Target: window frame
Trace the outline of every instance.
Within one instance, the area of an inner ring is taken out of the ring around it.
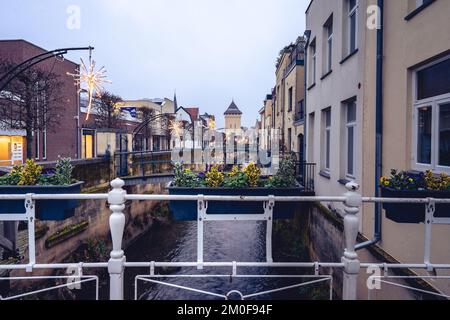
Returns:
[[[315,37],[311,42],[309,46],[310,50],[311,50],[310,57],[310,67],[308,68],[309,79],[308,78],[309,83],[309,87],[313,87],[316,83],[317,73],[317,42]]]
[[[359,4],[359,0],[355,0],[355,6],[352,8],[350,8],[350,0],[347,0],[347,34],[348,38],[347,45],[347,55],[351,54],[358,49],[358,36],[359,32],[358,27],[358,21],[359,13],[358,15]],[[352,30],[351,29],[351,20],[353,15],[355,15],[355,31],[354,29],[355,37],[355,47],[353,50],[351,47]]]
[[[328,19],[326,23],[324,25],[325,30],[326,48],[325,62],[324,66],[324,70],[323,74],[325,75],[331,72],[332,71],[333,61],[333,44],[334,32],[333,15],[331,15]]]
[[[47,131],[45,128],[43,131],[42,148],[42,158],[43,160],[47,160]]]
[[[412,168],[421,171],[430,170],[436,173],[450,173],[450,166],[445,166],[439,165],[439,132],[440,126],[439,121],[440,107],[441,105],[450,104],[450,92],[436,96],[418,100],[418,75],[420,71],[450,59],[450,54],[441,58],[435,60],[418,68],[413,70],[413,97],[412,106],[413,110],[412,147],[411,153],[412,163]],[[432,116],[431,149],[431,164],[418,163],[418,120],[419,122],[418,110],[424,107],[431,107]]]
[[[344,107],[345,105],[345,132],[344,134],[345,138],[344,142],[345,148],[345,177],[348,179],[356,179],[356,172],[355,168],[356,162],[356,154],[355,150],[357,139],[356,141],[357,135],[357,121],[358,113],[357,102],[356,98],[349,101],[345,102]],[[350,173],[348,169],[349,165],[348,149],[349,147],[348,143],[349,139],[349,130],[351,127],[353,130],[353,149],[352,156],[353,164],[352,173]],[[349,122],[348,118],[349,106],[353,103],[355,110],[355,119]]]
[[[292,85],[288,90],[288,112],[292,112],[293,108],[294,98],[293,94],[294,94]]]
[[[322,110],[323,121],[322,124],[323,127],[322,132],[323,138],[321,160],[322,171],[330,175],[331,165],[331,143],[332,131],[331,133],[332,127],[332,109],[333,108],[329,107]],[[330,117],[330,125],[327,124],[327,116],[328,112]]]

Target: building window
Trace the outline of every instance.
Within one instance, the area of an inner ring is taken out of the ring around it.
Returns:
[[[358,1],[356,0],[347,0],[348,6],[348,54],[350,54],[354,52],[357,48],[357,21]]]
[[[329,173],[330,169],[331,142],[331,108],[328,108],[322,111],[323,123],[323,133],[322,131],[323,136],[322,137],[323,141],[322,146],[323,147],[321,160],[322,158],[322,170],[328,173]]]
[[[304,121],[305,115],[304,102],[303,98],[298,104],[298,109],[295,115],[295,121]]]
[[[324,26],[326,42],[325,47],[325,51],[326,53],[324,57],[325,58],[324,65],[324,74],[325,74],[329,73],[332,69],[332,65],[333,45],[333,16],[331,16],[328,20]]]
[[[309,114],[308,124],[307,145],[307,161],[311,162],[315,162],[315,158],[314,151],[315,151],[314,146],[315,138],[314,140],[315,134],[315,113],[310,113],[312,114]]]
[[[409,21],[410,20],[426,8],[436,0],[408,0],[408,14],[405,18],[405,20]]]
[[[46,160],[47,158],[47,130],[45,130],[43,131],[42,148],[42,156],[43,160]]]
[[[316,82],[317,62],[317,57],[316,42],[317,41],[313,40],[310,45],[311,56],[310,69],[310,77],[309,81],[310,85],[314,85]]]
[[[35,150],[35,159],[38,160],[40,159],[40,131],[38,130],[36,130],[34,134]]]
[[[420,69],[415,72],[415,92],[414,115],[414,141],[413,154],[415,161],[415,168],[421,170],[426,170],[428,169],[440,172],[450,172],[450,76],[450,58],[444,59]]]
[[[95,131],[93,130],[83,130],[82,133],[82,158],[85,159],[90,159],[95,157]]]
[[[289,88],[288,93],[288,112],[291,112],[293,107],[293,88],[291,88],[293,87]]]
[[[288,152],[291,152],[292,150],[292,130],[290,127],[288,130]]]
[[[345,103],[346,113],[345,135],[346,157],[346,177],[351,178],[355,178],[355,163],[356,129],[356,114],[357,110],[356,105],[356,100]]]

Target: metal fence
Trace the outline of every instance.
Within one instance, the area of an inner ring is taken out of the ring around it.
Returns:
[[[230,273],[226,275],[188,274],[173,277],[243,277],[264,277],[264,275],[253,275],[243,274],[239,271],[246,268],[272,268],[289,269],[294,268],[313,271],[313,276],[309,273],[295,275],[289,274],[277,277],[296,277],[308,280],[290,286],[270,290],[274,292],[329,281],[330,285],[330,298],[332,298],[332,276],[320,272],[325,268],[342,269],[343,286],[341,295],[344,300],[353,300],[357,298],[357,278],[362,269],[377,267],[385,271],[398,269],[449,270],[450,264],[439,264],[430,262],[431,228],[433,224],[450,224],[450,218],[434,218],[436,203],[450,203],[450,199],[416,199],[363,197],[357,193],[358,185],[351,183],[347,184],[348,192],[341,196],[309,196],[302,197],[274,196],[222,196],[155,195],[127,194],[122,180],[116,179],[111,182],[112,190],[106,194],[36,194],[0,195],[0,202],[6,200],[24,200],[26,210],[26,214],[0,214],[0,221],[28,221],[29,258],[26,264],[0,265],[0,270],[23,270],[31,274],[34,270],[47,269],[66,269],[70,268],[79,270],[74,281],[58,286],[62,287],[94,280],[98,285],[98,279],[92,276],[84,276],[83,271],[92,268],[106,268],[109,274],[110,300],[124,300],[124,268],[148,268],[149,273],[135,277],[135,291],[139,282],[149,282],[173,287],[174,284],[160,280],[171,276],[156,274],[156,268],[196,268],[200,271],[204,268],[230,268]],[[107,200],[111,211],[109,220],[112,243],[112,248],[109,261],[91,263],[63,264],[47,264],[37,262],[36,258],[34,226],[35,218],[35,203],[39,200],[68,200]],[[128,201],[196,201],[198,205],[197,260],[189,262],[127,262],[122,245],[125,225],[125,210]],[[345,209],[344,226],[345,249],[341,261],[329,262],[273,262],[272,255],[271,237],[273,218],[273,209],[277,202],[327,202],[342,203]],[[426,208],[426,222],[425,253],[423,262],[411,264],[361,263],[355,248],[358,234],[359,222],[358,214],[363,203],[388,203],[400,203],[424,204]],[[241,221],[264,220],[267,224],[266,262],[219,262],[203,260],[203,245],[204,221],[228,220],[237,222]],[[205,212],[209,201],[222,201],[261,202],[265,209],[263,215],[216,215]],[[234,290],[225,294],[203,291],[204,294],[212,295],[217,298],[227,299],[233,294],[242,299],[250,299],[268,292],[242,293]],[[20,298],[43,291],[39,290],[10,297],[0,297],[4,299]],[[31,276],[24,277],[0,278],[14,280],[37,279]],[[193,288],[174,285],[181,289],[199,292]],[[389,282],[381,277],[375,279],[378,283]],[[407,289],[414,290],[417,288],[402,286]],[[57,287],[46,288],[51,291]],[[139,298],[136,290],[135,297]],[[446,295],[437,293],[441,297]]]
[[[167,173],[172,172],[171,151],[163,150],[161,151],[143,151],[119,152],[114,154],[114,164],[116,175],[120,177],[133,176],[145,176],[154,174]]]

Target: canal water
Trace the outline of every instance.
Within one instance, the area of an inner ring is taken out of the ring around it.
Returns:
[[[266,258],[265,247],[265,222],[206,222],[204,230],[204,261],[213,262],[264,262]],[[192,262],[196,261],[197,239],[197,227],[196,222],[174,222],[169,224],[160,224],[155,227],[126,250],[127,261],[161,261]],[[211,276],[206,278],[165,278],[156,280],[224,295],[233,290],[237,290],[244,295],[252,294],[298,284],[312,279],[272,277],[251,277],[247,278],[215,277]],[[295,233],[295,229],[290,221],[276,222],[273,237],[274,261],[307,261],[308,257],[304,248],[300,242],[301,235]],[[163,285],[138,281],[137,286],[139,299],[157,300],[208,299],[218,299],[211,295],[193,292],[184,289],[171,287]],[[258,296],[253,299],[326,299],[328,295],[328,282],[316,284],[302,288],[297,288]],[[231,268],[209,268],[199,271],[195,268],[157,269],[155,273],[161,273],[165,275],[185,275],[189,274],[228,275],[232,272]],[[238,268],[238,274],[255,275],[280,275],[305,274],[305,270],[261,268]],[[141,268],[137,269],[127,268],[125,283],[134,284],[135,275],[149,275],[149,268]],[[126,285],[125,295],[129,299],[134,299],[134,286]],[[229,298],[237,298],[235,294]]]

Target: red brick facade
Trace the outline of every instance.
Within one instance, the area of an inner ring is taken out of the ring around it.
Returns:
[[[62,84],[61,92],[64,103],[59,107],[60,111],[59,115],[61,120],[58,127],[48,129],[46,143],[46,157],[43,158],[44,152],[43,148],[44,142],[44,134],[40,131],[39,138],[39,160],[45,160],[52,161],[58,159],[58,157],[66,157],[77,158],[77,139],[77,123],[78,93],[78,87],[75,86],[73,77],[67,75],[67,71],[74,74],[79,65],[68,60],[61,61],[61,59],[51,58],[35,66],[45,71],[49,71],[59,76],[59,80]],[[2,40],[0,43],[0,60],[8,60],[16,63],[20,63],[36,55],[46,52],[47,51],[23,40]],[[33,158],[37,158],[36,145],[36,141],[37,135],[35,134],[33,145]]]

